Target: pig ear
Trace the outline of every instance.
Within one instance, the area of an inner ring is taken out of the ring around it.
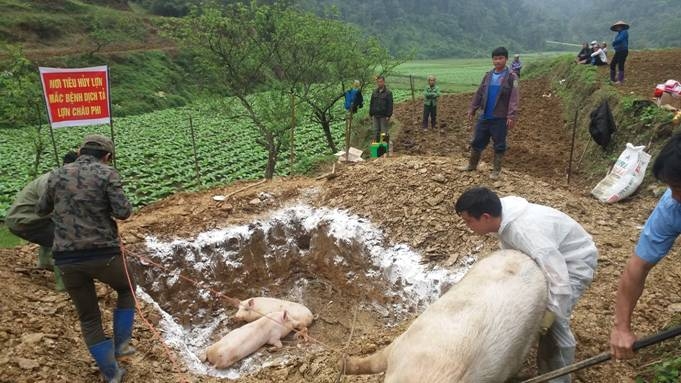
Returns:
[[[286,310],[283,311],[282,320],[287,320],[288,318],[288,314]]]
[[[254,298],[253,300],[252,298],[248,300],[248,306],[252,308],[254,305]]]

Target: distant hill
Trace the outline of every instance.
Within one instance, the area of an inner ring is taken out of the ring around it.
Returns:
[[[677,0],[562,0],[522,0],[528,5],[541,10],[554,20],[560,20],[549,33],[552,38],[575,43],[593,40],[604,40],[609,43],[615,35],[609,29],[610,25],[619,20],[623,20],[630,24],[630,46],[634,49],[677,47],[681,46],[681,33],[679,29],[679,20],[681,20],[681,2]]]
[[[64,0],[36,0],[30,1],[8,0],[0,0],[0,42],[22,45],[25,49],[44,49],[53,50],[61,48],[77,47],[79,52],[95,51],[105,46],[115,46],[121,49],[131,45],[137,48],[147,45],[159,45],[159,38],[155,19],[160,19],[146,12],[134,12],[125,0],[92,0],[86,1]]]

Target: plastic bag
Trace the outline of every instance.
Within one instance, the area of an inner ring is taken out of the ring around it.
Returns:
[[[650,161],[651,157],[648,153],[644,152],[645,146],[634,146],[630,143],[626,143],[626,147],[607,176],[597,184],[590,193],[600,201],[606,203],[612,203],[617,202],[629,196],[639,187],[643,180],[647,166]]]

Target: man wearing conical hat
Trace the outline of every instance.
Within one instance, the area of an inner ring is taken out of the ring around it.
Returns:
[[[612,44],[615,54],[610,64],[610,79],[612,83],[619,85],[623,83],[624,79],[624,67],[626,59],[628,55],[628,32],[629,26],[626,22],[619,20],[610,27],[611,31],[618,32]]]

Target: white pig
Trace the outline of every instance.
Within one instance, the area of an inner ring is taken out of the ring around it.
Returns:
[[[292,321],[295,329],[302,330],[308,327],[313,322],[313,314],[308,308],[301,304],[275,298],[263,297],[255,297],[240,302],[239,309],[233,318],[237,320],[250,322],[259,318],[264,315],[274,312],[286,310]]]
[[[217,342],[209,347],[201,354],[200,358],[202,362],[208,361],[218,369],[223,369],[230,366],[261,348],[263,345],[270,344],[278,348],[282,347],[281,339],[290,333],[293,326],[291,319],[286,311],[279,311],[268,315],[236,329],[230,332]]]
[[[444,383],[497,383],[504,382],[518,371],[539,331],[540,323],[547,307],[548,289],[546,280],[540,269],[528,256],[513,250],[500,250],[479,261],[463,279],[424,311],[410,326],[406,331],[385,348],[366,358],[348,358],[344,371],[348,374],[371,374],[385,372],[385,383],[411,383],[415,382]]]

